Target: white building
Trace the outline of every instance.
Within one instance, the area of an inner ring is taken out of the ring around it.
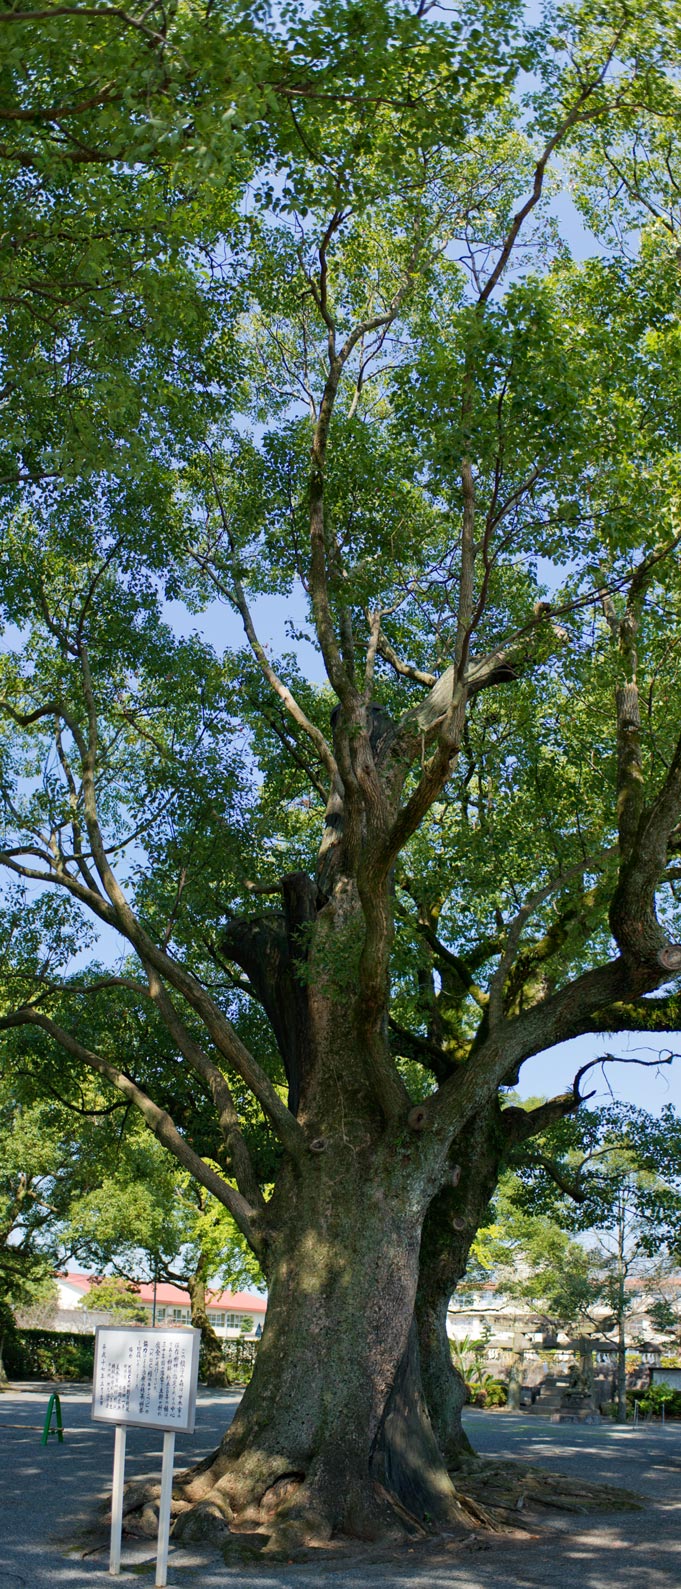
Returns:
[[[218,1336],[227,1340],[241,1337],[260,1338],[268,1303],[264,1296],[251,1293],[209,1292],[207,1312],[209,1320]],[[137,1288],[140,1304],[147,1311],[150,1323],[155,1314],[155,1322],[166,1326],[192,1323],[189,1293],[181,1287],[159,1281],[156,1285],[140,1283]],[[56,1277],[59,1299],[55,1327],[67,1329],[92,1328],[93,1313],[88,1311],[86,1301],[94,1276],[81,1273],[64,1273]]]

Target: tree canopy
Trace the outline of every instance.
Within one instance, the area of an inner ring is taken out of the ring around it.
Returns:
[[[399,1372],[416,1374],[411,1342],[423,1228],[487,1183],[466,1145],[485,1137],[490,1176],[510,1143],[580,1105],[579,1085],[529,1115],[497,1104],[527,1058],[580,1032],[676,1029],[681,962],[676,891],[681,794],[677,620],[679,447],[676,4],[653,18],[647,6],[558,5],[531,27],[518,6],[436,8],[375,1],[338,7],[178,6],[168,22],[149,9],[67,8],[1,15],[12,44],[4,202],[37,218],[15,236],[19,291],[6,294],[1,782],[7,891],[2,1029],[26,1065],[87,1068],[135,1107],[163,1145],[228,1210],[271,1281],[270,1313],[258,1370],[213,1476],[222,1507],[237,1515],[291,1469],[303,1477],[271,1537],[380,1526],[369,1474],[412,1511],[463,1518],[423,1428],[411,1472],[401,1471],[394,1436]],[[593,259],[575,263],[557,221],[554,198],[566,185],[599,237]],[[277,656],[257,624],[263,595],[289,603],[290,649]],[[346,1358],[370,1271],[381,1321]],[[121,944],[116,966],[96,962],[92,928],[104,926]],[[227,645],[209,644],[200,620],[223,613]],[[309,679],[303,641],[313,644],[325,683]],[[25,29],[31,30],[40,71],[25,75]],[[247,1483],[239,1464],[250,1439],[260,1443]],[[301,1298],[318,1297],[312,1325]]]

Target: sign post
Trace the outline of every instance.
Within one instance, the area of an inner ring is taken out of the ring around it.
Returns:
[[[156,1589],[164,1589],[167,1583],[167,1569],[169,1538],[170,1512],[174,1462],[175,1433],[166,1431],[164,1435],[163,1448],[161,1494],[160,1499],[157,1556]]]
[[[161,1330],[135,1326],[126,1327],[102,1326],[96,1330],[92,1409],[92,1420],[115,1424],[115,1432],[110,1559],[109,1574],[120,1575],[125,1451],[127,1425],[164,1430],[162,1477],[159,1512],[156,1589],[166,1586],[175,1439],[176,1432],[194,1432],[200,1332],[192,1328]]]
[[[112,1494],[111,1534],[110,1539],[110,1575],[118,1575],[120,1571],[122,1530],[124,1474],[126,1443],[126,1426],[118,1424],[115,1431]]]

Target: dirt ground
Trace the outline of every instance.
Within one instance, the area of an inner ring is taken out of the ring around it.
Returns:
[[[554,1513],[542,1520],[538,1535],[525,1539],[473,1536],[467,1545],[405,1545],[389,1558],[327,1551],[302,1564],[226,1566],[218,1553],[170,1547],[168,1589],[315,1589],[382,1589],[409,1584],[410,1589],[583,1589],[677,1589],[681,1583],[681,1424],[643,1426],[637,1431],[610,1426],[556,1426],[536,1414],[468,1412],[467,1429],[474,1446],[485,1455],[535,1462],[565,1473],[636,1490],[646,1502],[642,1510],[588,1517]],[[94,1589],[109,1582],[107,1541],[92,1530],[111,1481],[113,1430],[89,1422],[90,1387],[72,1387],[61,1391],[66,1440],[40,1445],[49,1387],[23,1386],[0,1396],[0,1589]],[[200,1392],[195,1435],[177,1437],[177,1468],[211,1451],[239,1401],[235,1393]],[[129,1429],[126,1478],[159,1473],[162,1435]],[[154,1552],[148,1541],[124,1541],[121,1583],[154,1582]]]

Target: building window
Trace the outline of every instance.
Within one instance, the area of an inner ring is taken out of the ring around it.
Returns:
[[[224,1312],[209,1309],[207,1312],[207,1316],[210,1324],[215,1327],[224,1327],[225,1317]]]

